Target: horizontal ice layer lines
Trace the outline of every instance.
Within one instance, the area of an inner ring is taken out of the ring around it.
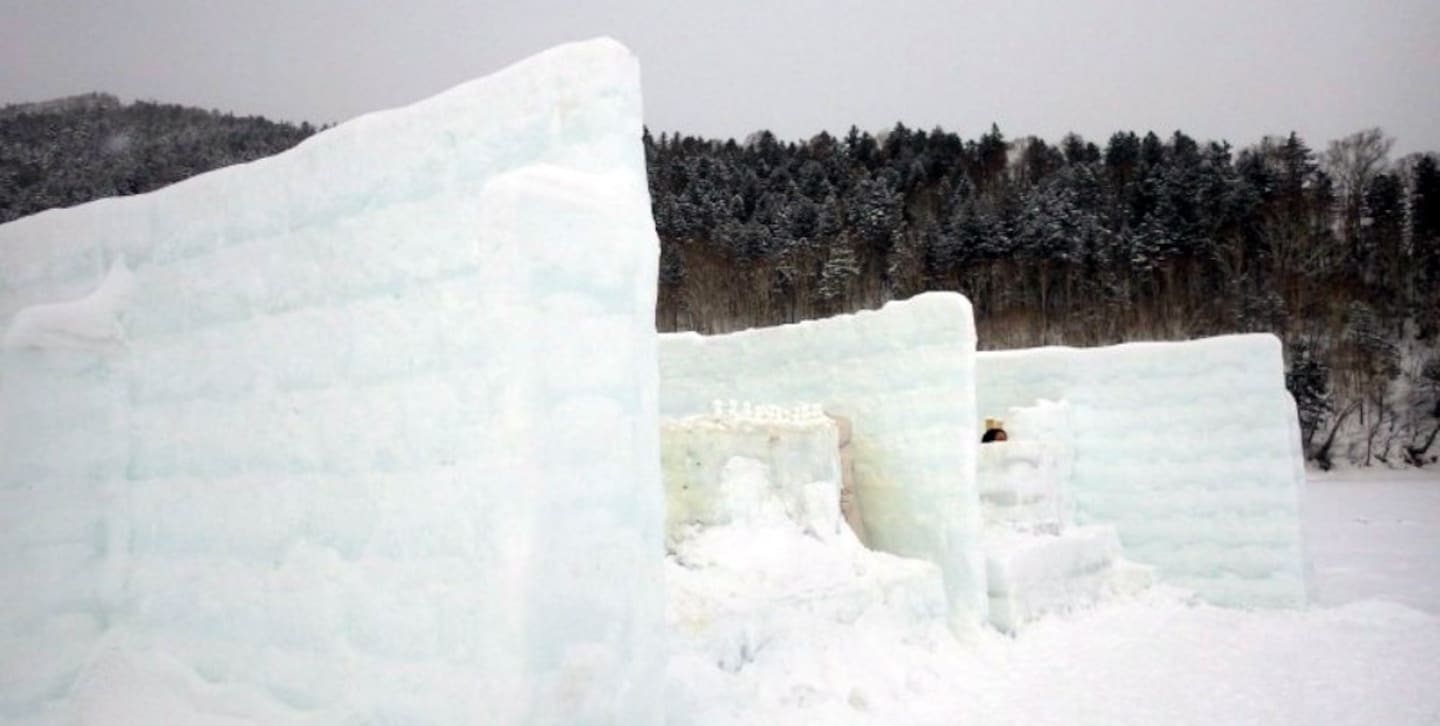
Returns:
[[[928,293],[875,311],[711,337],[690,333],[660,335],[661,410],[666,416],[679,417],[709,413],[714,400],[738,399],[775,405],[820,403],[825,411],[851,420],[857,497],[869,541],[877,550],[935,561],[944,574],[953,623],[983,623],[986,606],[983,557],[978,546],[981,524],[975,481],[975,447],[966,444],[977,439],[973,384],[975,335],[969,302],[955,293]]]
[[[1306,570],[1299,515],[1303,475],[1293,403],[1285,389],[1280,343],[1270,335],[1243,335],[1175,343],[1140,343],[1093,349],[1054,348],[980,353],[977,366],[977,394],[981,415],[1003,415],[1010,406],[1032,406],[1039,398],[1068,402],[1073,433],[1073,466],[1069,489],[1079,524],[1114,524],[1130,560],[1156,566],[1159,580],[1187,587],[1216,604],[1243,606],[1294,606],[1306,603]]]
[[[1039,531],[1058,532],[1070,522],[1063,489],[1062,469],[1058,449],[1050,440],[1027,440],[1018,438],[1013,441],[993,442],[980,447],[977,470],[983,517],[987,525],[1003,525]]]
[[[0,593],[0,722],[5,723],[38,717],[53,698],[65,693],[104,636],[117,596],[116,587],[123,582],[111,553],[119,548],[124,531],[114,520],[127,452],[122,435],[124,386],[109,360],[85,351],[56,351],[46,355],[13,356],[0,351]]]
[[[653,312],[658,253],[645,179],[637,63],[618,43],[599,41],[562,47],[408,108],[366,116],[310,139],[287,154],[207,174],[152,194],[50,212],[0,227],[0,322],[30,306],[84,298],[122,256],[134,275],[121,348],[67,352],[27,343],[5,352],[0,379],[0,496],[6,505],[0,543],[0,720],[60,719],[77,702],[98,713],[128,713],[127,693],[159,693],[198,714],[193,690],[228,693],[226,715],[244,721],[443,723],[659,723],[663,647],[662,545]]]

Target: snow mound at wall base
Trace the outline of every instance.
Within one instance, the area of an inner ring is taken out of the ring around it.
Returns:
[[[724,524],[689,529],[666,561],[670,650],[667,708],[671,724],[722,722],[763,723],[844,723],[870,714],[899,718],[911,708],[904,702],[939,673],[926,669],[918,653],[957,647],[945,624],[946,602],[939,568],[926,561],[901,558],[864,549],[847,527],[800,521],[787,514],[772,485],[768,468],[756,460],[735,457],[726,465],[725,491],[762,492],[762,506],[741,508]],[[767,713],[781,720],[767,722]]]
[[[1087,526],[1067,529],[1060,534],[1038,534],[991,527],[984,539],[990,595],[990,623],[1004,632],[1015,633],[1026,624],[1043,616],[1093,606],[1117,595],[1132,595],[1150,586],[1153,580],[1152,568],[1123,560],[1119,539],[1112,526]]]

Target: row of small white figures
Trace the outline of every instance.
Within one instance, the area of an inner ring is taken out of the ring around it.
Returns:
[[[826,418],[822,404],[808,403],[785,406],[766,404],[754,404],[748,401],[732,400],[712,400],[712,415],[717,418],[741,419],[783,422],[808,422]]]

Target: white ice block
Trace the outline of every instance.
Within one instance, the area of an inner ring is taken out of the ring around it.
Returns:
[[[1056,451],[1046,442],[1018,438],[1011,440],[980,445],[977,469],[977,478],[986,526],[1003,525],[1029,529],[1057,532],[1070,522],[1064,512],[1060,466],[1056,462]]]
[[[1115,528],[1106,526],[1073,527],[1059,534],[1033,534],[998,528],[988,530],[984,540],[987,557],[991,623],[1005,632],[1015,633],[1025,624],[1042,616],[1092,605],[1108,597],[1136,592],[1149,586],[1152,578],[1151,568],[1124,559]]]
[[[614,41],[598,40],[558,48],[410,107],[364,116],[317,135],[285,154],[197,177],[154,193],[49,212],[0,226],[0,323],[13,332],[0,366],[0,720],[174,723],[660,723],[663,662],[662,526],[654,307],[658,252],[646,185],[637,61]],[[134,273],[132,295],[99,284],[122,256]]]

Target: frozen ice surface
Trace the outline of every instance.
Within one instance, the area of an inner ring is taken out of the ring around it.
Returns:
[[[357,118],[278,156],[196,177],[155,193],[44,213],[0,227],[0,319],[13,336],[0,361],[0,697],[0,720],[22,723],[113,717],[155,723],[657,723],[663,662],[662,523],[653,314],[658,244],[650,217],[643,156],[638,66],[632,54],[611,40],[559,47],[413,106]],[[134,272],[131,295],[105,273],[123,258]]]
[[[1139,343],[1092,349],[1053,348],[981,353],[978,358],[976,384],[980,415],[1004,415],[1011,406],[1033,406],[1038,399],[1067,402],[1073,437],[1073,465],[1069,488],[1078,524],[1114,524],[1129,559],[1157,567],[1157,579],[1191,589],[1213,603],[1240,606],[1297,606],[1307,602],[1307,575],[1300,516],[1304,477],[1293,401],[1285,389],[1280,342],[1269,335],[1242,335],[1173,343]]]
[[[966,444],[979,439],[974,404],[975,333],[969,301],[956,293],[927,293],[874,311],[711,337],[690,333],[660,335],[661,412],[678,418],[711,412],[715,400],[736,399],[778,405],[817,403],[852,422],[857,498],[871,544],[878,550],[935,561],[944,576],[954,624],[983,623],[986,606],[983,557],[979,547],[981,520],[975,485],[975,446]]]

